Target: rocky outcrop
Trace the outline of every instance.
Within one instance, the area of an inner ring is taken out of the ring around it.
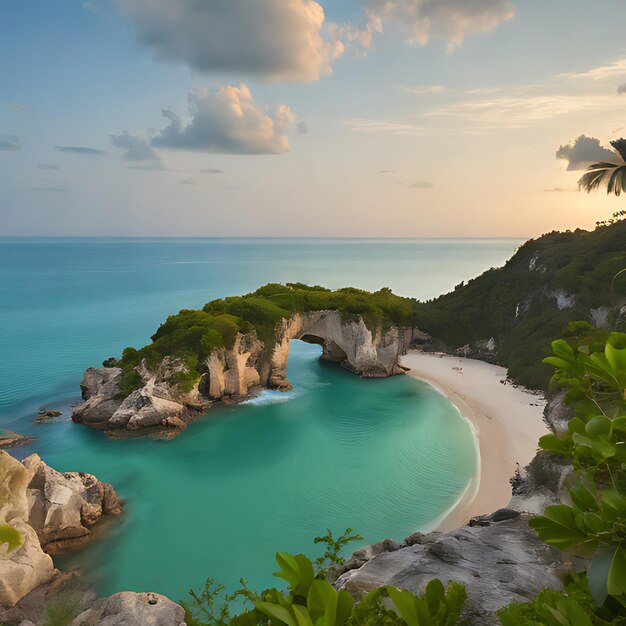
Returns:
[[[100,482],[93,475],[73,472],[62,474],[49,467],[36,455],[31,455],[22,464],[5,452],[0,451],[0,543],[0,571],[0,607],[11,607],[23,598],[59,576],[48,554],[81,545],[89,539],[90,529],[105,516],[119,514],[121,510],[117,496],[111,486]]]
[[[18,446],[27,445],[33,442],[36,439],[33,437],[28,437],[6,430],[0,430],[0,448],[10,448]]]
[[[27,489],[31,476],[29,470],[6,452],[0,451],[0,528],[6,532],[12,530],[18,533],[16,544],[0,543],[0,606],[11,606],[34,589],[50,580],[54,575],[54,567],[51,558],[42,549],[36,532],[28,522],[29,512]]]
[[[71,626],[185,626],[185,612],[183,608],[166,597],[155,593],[143,593],[121,592],[96,602],[93,607],[82,613],[71,622]]]
[[[82,545],[89,540],[90,530],[106,516],[112,516],[121,514],[121,508],[116,492],[110,484],[100,482],[94,475],[75,472],[61,473],[51,468],[35,453],[22,462],[31,477],[27,489],[28,509],[28,522],[35,531],[44,550],[52,554]]]
[[[431,533],[414,538],[399,549],[390,551],[382,550],[358,568],[342,574],[336,582],[336,587],[350,591],[357,599],[376,587],[391,585],[421,594],[430,580],[437,577],[445,584],[454,579],[466,585],[468,600],[463,614],[473,623],[483,625],[498,624],[496,611],[514,601],[527,601],[543,588],[561,589],[562,585],[560,576],[569,566],[563,554],[539,541],[524,516],[517,516],[497,522],[484,517],[481,523],[446,533]]]
[[[398,360],[419,332],[409,328],[370,329],[359,315],[347,321],[336,311],[318,311],[307,313],[296,313],[277,324],[272,342],[262,342],[254,331],[237,335],[231,347],[214,349],[204,360],[200,368],[203,376],[189,392],[182,392],[176,382],[186,367],[182,360],[167,356],[155,367],[150,367],[144,360],[136,369],[143,386],[124,397],[121,387],[122,370],[114,367],[86,370],[81,386],[84,402],[73,410],[72,418],[76,422],[103,429],[110,434],[140,432],[145,434],[157,431],[175,435],[187,424],[217,401],[242,399],[260,388],[287,390],[291,387],[286,374],[290,343],[294,338],[323,346],[322,359],[335,362],[360,376],[370,378],[384,377],[405,373]]]

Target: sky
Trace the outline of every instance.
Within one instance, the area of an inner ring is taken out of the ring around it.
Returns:
[[[515,0],[62,0],[2,0],[0,7],[0,236],[138,236],[531,237],[555,229],[590,228],[623,207],[623,199],[578,191],[577,181],[590,162],[615,158],[608,142],[626,134],[626,44],[623,36],[626,2],[617,0]]]

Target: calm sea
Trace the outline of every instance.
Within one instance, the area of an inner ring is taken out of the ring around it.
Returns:
[[[166,316],[184,308],[196,308],[215,298],[249,292],[268,282],[302,282],[335,288],[351,286],[372,290],[387,286],[402,295],[430,299],[506,260],[522,240],[186,239],[0,239],[0,426],[38,438],[31,446],[11,451],[21,457],[35,451],[58,470],[88,471],[113,484],[127,503],[124,515],[86,549],[59,562],[82,566],[101,592],[154,590],[179,600],[210,576],[232,586],[242,575],[254,586],[273,584],[273,554],[277,549],[313,553],[312,538],[329,527],[338,532],[350,525],[371,542],[390,536],[399,539],[416,530],[427,528],[456,502],[475,470],[476,460],[470,429],[452,405],[426,385],[404,377],[372,381],[361,380],[336,367],[318,362],[319,347],[293,342],[288,374],[295,387],[288,395],[268,392],[247,405],[212,410],[175,441],[115,441],[69,421],[70,405],[78,401],[83,370],[131,345],[142,346]],[[51,423],[35,425],[32,420],[40,407],[58,408],[64,416]]]

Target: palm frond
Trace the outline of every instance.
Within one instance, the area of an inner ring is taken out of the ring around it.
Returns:
[[[610,142],[611,146],[615,149],[624,161],[626,161],[626,139],[622,138]]]
[[[622,165],[606,162],[600,162],[591,165],[586,172],[580,179],[578,183],[580,188],[589,193],[598,189],[605,184],[607,189],[607,194],[621,195],[621,191],[626,191],[626,163]]]

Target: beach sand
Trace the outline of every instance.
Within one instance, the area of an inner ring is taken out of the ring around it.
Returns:
[[[480,463],[478,475],[469,485],[466,491],[455,506],[437,526],[437,530],[446,531],[464,526],[472,517],[490,513],[507,505],[511,497],[510,479],[514,476],[517,467],[525,467],[536,454],[538,438],[550,431],[542,419],[545,402],[543,396],[512,385],[500,382],[506,380],[506,369],[480,361],[445,355],[411,351],[402,358],[402,365],[410,368],[408,375],[428,383],[451,400],[460,412],[473,426],[478,443]]]

